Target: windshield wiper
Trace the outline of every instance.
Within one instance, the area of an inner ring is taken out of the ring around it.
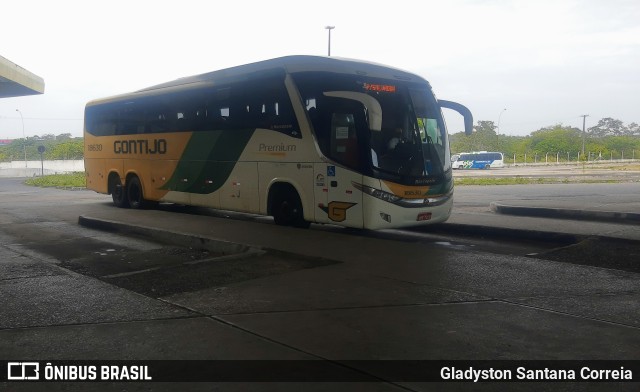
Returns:
[[[433,141],[432,137],[426,134],[427,143],[423,143],[423,149],[425,144],[429,145],[428,146],[429,157],[431,161],[431,168],[434,173],[430,173],[426,172],[427,168],[425,166],[425,171],[426,175],[433,175],[437,172],[442,173],[444,168],[439,156],[437,150]]]

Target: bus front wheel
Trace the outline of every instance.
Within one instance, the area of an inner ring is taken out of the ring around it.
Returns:
[[[302,204],[296,191],[283,188],[277,190],[272,200],[271,211],[274,218],[274,222],[279,225],[290,226],[301,228],[307,228],[310,226],[310,222],[304,220],[303,209]]]

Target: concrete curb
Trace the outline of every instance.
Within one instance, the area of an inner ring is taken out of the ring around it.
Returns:
[[[244,253],[252,251],[262,250],[261,248],[222,240],[212,239],[194,235],[149,227],[90,217],[80,215],[78,219],[78,224],[82,226],[94,229],[148,238],[164,243],[194,248],[202,248],[230,255]]]
[[[609,211],[581,210],[561,208],[533,207],[512,206],[494,202],[490,203],[491,210],[497,213],[511,215],[553,218],[564,219],[585,220],[601,222],[610,222],[632,224],[640,224],[640,213],[619,212]]]
[[[224,240],[211,238],[199,235],[168,230],[104,219],[84,216],[80,215],[78,219],[78,224],[84,227],[99,230],[128,235],[141,237],[162,243],[185,247],[204,249],[224,254],[219,259],[235,257],[245,257],[255,255],[261,255],[265,253],[278,256],[318,261],[319,260],[335,263],[336,260],[326,257],[312,256],[300,254],[274,248],[232,242]]]
[[[556,243],[562,245],[567,245],[574,244],[588,237],[588,236],[565,233],[560,233],[534,230],[513,228],[491,226],[467,224],[453,223],[445,222],[431,226],[419,227],[408,229],[425,233],[429,233],[438,232],[478,238],[496,237],[514,240],[529,241],[539,241],[549,243]]]
[[[288,253],[273,249],[268,249],[204,237],[198,235],[172,231],[99,218],[88,217],[80,215],[77,222],[82,226],[94,229],[147,238],[164,243],[194,248],[203,248],[230,255],[249,252],[253,250],[266,250],[271,252]],[[514,240],[537,241],[556,243],[562,245],[570,245],[578,242],[588,237],[579,235],[522,229],[455,223],[441,223],[432,226],[418,227],[407,229],[414,231],[426,233],[438,232],[479,238],[490,237],[510,238]]]

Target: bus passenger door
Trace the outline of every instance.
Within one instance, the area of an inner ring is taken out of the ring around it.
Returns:
[[[328,211],[327,207],[328,201],[328,188],[329,186],[327,182],[328,176],[327,171],[328,171],[326,163],[316,163],[314,166],[314,198],[315,202],[314,209],[314,220],[319,223],[332,223],[328,216]]]
[[[326,207],[327,216],[330,223],[334,223],[350,227],[359,228],[363,228],[363,219],[362,192],[356,189],[353,184],[362,184],[362,175],[341,166],[327,165],[327,174],[326,179],[328,190],[328,195]]]
[[[353,183],[362,184],[362,176],[361,172],[365,159],[363,146],[357,131],[360,120],[358,115],[359,111],[346,105],[331,113],[329,149],[330,158],[340,164],[336,165],[326,164],[326,185],[328,192],[326,211],[330,222],[350,227],[363,228],[362,193],[354,187]]]

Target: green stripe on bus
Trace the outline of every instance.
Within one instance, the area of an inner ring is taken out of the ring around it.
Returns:
[[[194,132],[189,141],[172,176],[162,189],[167,190],[200,194],[208,194],[216,191],[225,183],[255,130],[251,129],[243,129],[239,130]]]

